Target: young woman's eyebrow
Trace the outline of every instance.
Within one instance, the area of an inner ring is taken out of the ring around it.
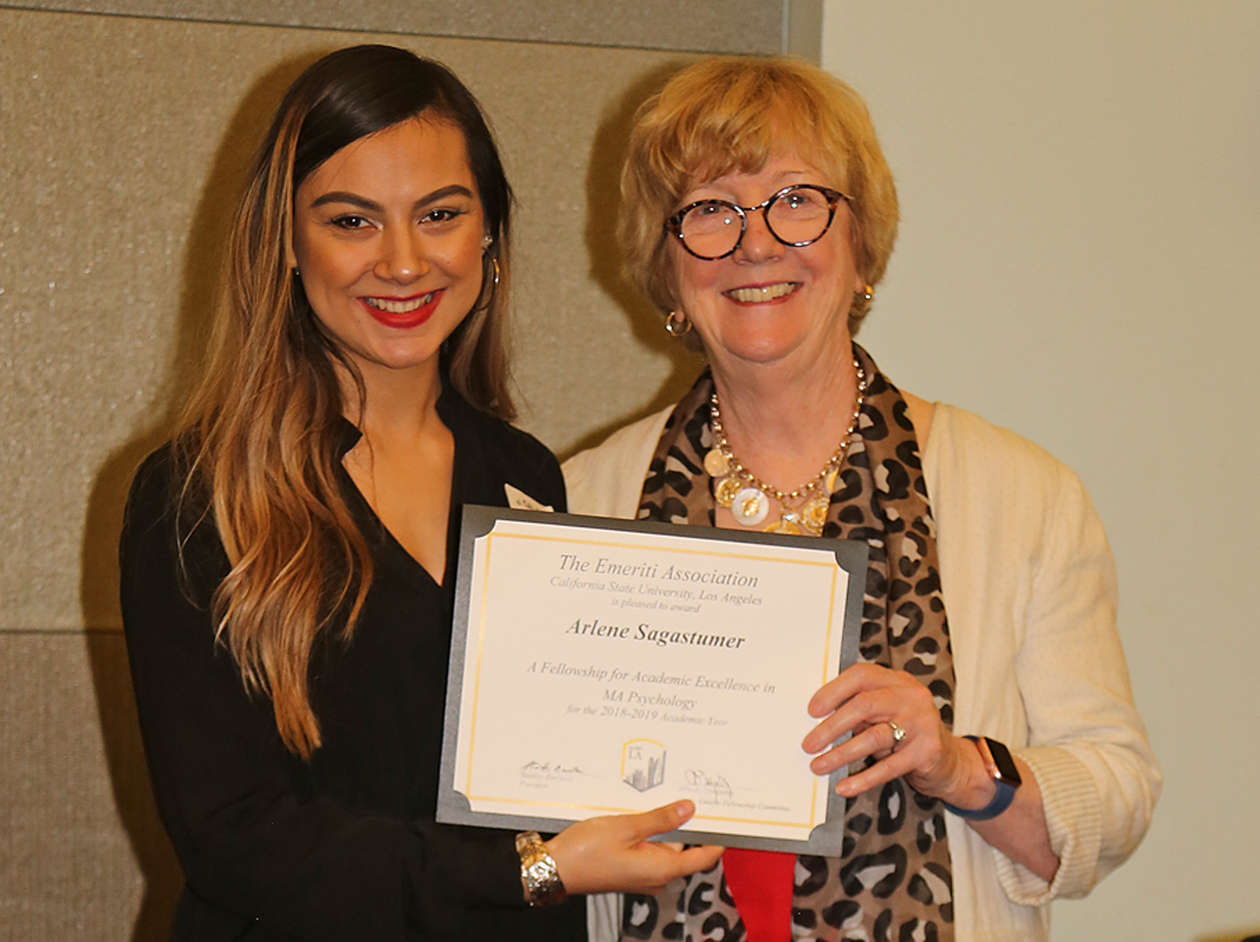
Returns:
[[[360,195],[346,191],[330,191],[315,199],[311,205],[311,209],[333,203],[344,203],[367,211],[383,212],[383,207],[374,201]],[[413,208],[420,208],[451,196],[463,196],[471,198],[474,194],[466,187],[459,184],[453,184],[438,189],[420,198],[413,204]]]

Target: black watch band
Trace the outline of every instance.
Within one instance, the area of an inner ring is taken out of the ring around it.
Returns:
[[[992,800],[984,808],[967,810],[945,803],[946,808],[959,817],[972,821],[984,821],[993,819],[1007,810],[1013,801],[1017,790],[1021,784],[1021,778],[1010,753],[1005,745],[993,739],[968,735],[964,738],[976,743],[985,761],[986,766],[996,785],[996,791]]]

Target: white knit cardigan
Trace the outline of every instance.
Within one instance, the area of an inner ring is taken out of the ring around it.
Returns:
[[[1127,669],[1115,625],[1116,594],[1114,562],[1104,531],[1077,476],[1038,446],[960,409],[936,404],[923,456],[925,478],[938,531],[938,551],[955,667],[955,733],[984,734],[1006,743],[1030,766],[1041,792],[1052,845],[1061,862],[1053,883],[1047,883],[984,842],[961,818],[946,815],[953,874],[955,929],[958,942],[1041,941],[1049,938],[1049,901],[1082,896],[1133,852],[1147,829],[1161,786],[1160,773],[1132,699]],[[618,431],[601,445],[573,457],[563,465],[571,513],[634,518],[647,468],[671,408]],[[616,938],[616,897],[592,897],[589,909],[592,942]]]

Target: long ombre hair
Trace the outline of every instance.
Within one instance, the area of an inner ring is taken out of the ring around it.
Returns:
[[[185,474],[180,504],[184,522],[211,516],[232,568],[210,600],[217,641],[230,649],[250,693],[270,698],[281,737],[289,750],[308,760],[321,743],[320,728],[309,701],[308,676],[313,644],[322,632],[351,636],[373,577],[372,559],[342,490],[340,428],[345,406],[337,371],[345,370],[358,388],[357,408],[362,412],[366,389],[355,366],[318,324],[295,273],[286,268],[286,249],[292,236],[294,195],[302,182],[337,151],[357,140],[418,116],[461,129],[492,244],[483,257],[483,287],[475,305],[442,348],[443,367],[451,385],[475,407],[507,419],[515,415],[508,388],[504,331],[512,195],[491,133],[473,95],[444,66],[393,46],[363,45],[334,52],[309,67],[287,91],[256,158],[231,234],[225,282],[216,309],[208,369],[185,411],[174,445]]]

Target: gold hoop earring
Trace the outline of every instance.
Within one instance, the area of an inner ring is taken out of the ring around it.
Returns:
[[[692,325],[690,321],[686,318],[685,314],[679,311],[671,311],[667,317],[664,326],[667,333],[674,337],[680,337],[685,335],[691,331]]]
[[[873,298],[873,287],[868,284],[864,284],[863,288],[859,291],[854,292],[855,297],[864,302],[869,303]]]
[[[482,284],[477,301],[472,313],[476,313],[488,310],[493,306],[500,280],[500,270],[497,258],[489,254],[482,254],[483,278]],[[490,261],[490,278],[487,280],[486,261]]]

